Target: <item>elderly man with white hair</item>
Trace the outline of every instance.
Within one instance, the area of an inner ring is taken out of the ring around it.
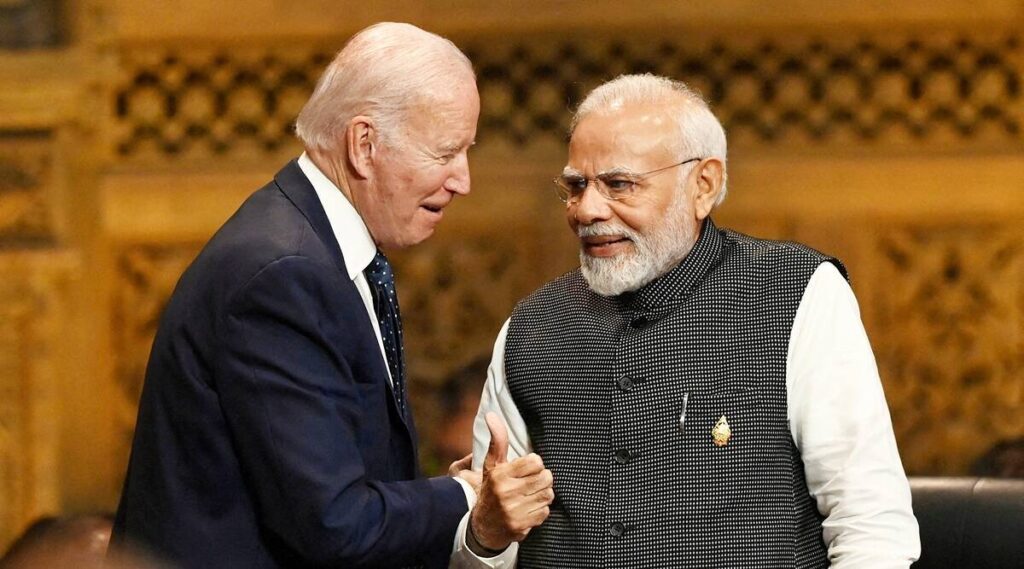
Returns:
[[[843,264],[803,245],[762,240],[717,227],[710,217],[726,190],[726,140],[723,128],[702,99],[680,82],[647,74],[620,77],[595,89],[580,106],[572,123],[567,166],[555,181],[570,226],[579,239],[581,267],[549,283],[519,303],[498,335],[475,427],[475,465],[482,463],[490,423],[507,423],[508,459],[536,452],[553,474],[555,498],[547,520],[518,545],[493,537],[471,517],[468,548],[460,545],[456,558],[462,566],[517,567],[854,568],[907,568],[919,553],[918,530],[874,359]]]
[[[296,123],[306,151],[250,197],[219,230],[180,279],[162,317],[147,370],[129,467],[111,541],[116,549],[134,545],[181,568],[361,567],[448,566],[456,531],[480,489],[481,506],[476,517],[493,534],[518,539],[546,516],[551,478],[536,455],[489,468],[484,481],[456,462],[447,477],[419,478],[416,431],[406,394],[401,321],[391,268],[383,251],[412,246],[430,237],[452,200],[471,191],[467,152],[474,140],[480,104],[471,63],[450,41],[407,24],[384,23],[356,34],[326,70]],[[503,492],[521,496],[525,484],[531,496],[494,513],[493,503],[506,504]]]

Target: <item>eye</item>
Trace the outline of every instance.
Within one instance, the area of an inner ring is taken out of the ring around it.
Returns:
[[[586,178],[579,176],[564,176],[562,180],[564,187],[568,189],[575,194],[585,192],[588,182]]]
[[[626,193],[631,191],[634,187],[636,183],[635,181],[629,178],[618,176],[602,179],[602,181],[609,190],[616,193]]]
[[[447,154],[445,154],[438,157],[439,162],[442,164],[447,164],[454,159],[455,155],[451,153]]]

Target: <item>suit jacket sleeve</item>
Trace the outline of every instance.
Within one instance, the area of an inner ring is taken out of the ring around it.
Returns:
[[[221,329],[222,361],[215,381],[225,416],[247,484],[252,488],[262,527],[300,554],[304,562],[350,567],[419,565],[446,566],[457,524],[467,508],[464,493],[459,484],[449,477],[386,482],[367,479],[359,442],[366,421],[387,421],[387,417],[363,417],[361,403],[367,389],[381,378],[358,378],[353,373],[346,347],[351,345],[355,319],[367,316],[340,304],[338,269],[301,256],[288,256],[268,264],[231,298]]]

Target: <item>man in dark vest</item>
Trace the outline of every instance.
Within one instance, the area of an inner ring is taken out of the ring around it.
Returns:
[[[498,567],[516,560],[519,567],[854,568],[907,568],[919,554],[918,530],[876,366],[842,263],[800,244],[761,240],[716,227],[709,215],[726,195],[726,143],[724,131],[703,100],[681,83],[649,75],[622,76],[592,91],[573,119],[567,166],[555,181],[571,228],[579,236],[581,267],[545,285],[518,305],[497,340],[475,428],[475,461],[478,467],[489,439],[487,426],[502,418],[508,427],[508,457],[538,453],[554,478],[555,497],[548,519],[519,544],[490,538],[470,520],[478,548],[461,547],[456,556],[467,566]]]

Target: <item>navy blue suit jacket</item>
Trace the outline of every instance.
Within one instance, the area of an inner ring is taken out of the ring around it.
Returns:
[[[182,276],[163,314],[148,364],[129,466],[111,543],[135,543],[183,567],[240,568],[324,566],[345,567],[447,566],[456,528],[467,507],[462,489],[451,477],[417,478],[416,435],[411,415],[403,416],[395,405],[382,355],[365,307],[346,270],[342,254],[313,186],[293,160],[266,186],[252,195],[216,234]]]

